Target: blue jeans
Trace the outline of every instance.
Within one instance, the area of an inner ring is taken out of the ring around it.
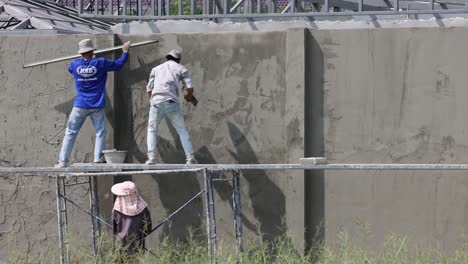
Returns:
[[[182,144],[187,160],[193,158],[193,151],[192,146],[187,129],[185,127],[183,114],[178,103],[174,102],[172,103],[167,101],[155,105],[151,105],[149,115],[147,138],[148,156],[148,160],[154,161],[156,157],[157,133],[157,128],[160,122],[166,117],[167,117],[169,121],[176,130],[177,131]]]
[[[90,116],[93,125],[96,130],[96,139],[94,153],[94,162],[99,161],[103,159],[103,151],[105,147],[106,137],[106,125],[105,110],[104,108],[96,109],[87,109],[83,108],[73,107],[68,121],[66,130],[59,158],[59,161],[68,162],[78,133],[87,117]]]

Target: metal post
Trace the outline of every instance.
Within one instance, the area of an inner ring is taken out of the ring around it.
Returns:
[[[291,4],[290,8],[289,12],[290,10],[290,13],[295,13],[296,11],[296,0],[290,0],[290,4]]]
[[[358,11],[361,12],[363,11],[363,0],[359,0],[358,5]]]
[[[61,206],[60,185],[60,180],[58,175],[56,175],[56,193],[57,213],[58,228],[59,244],[60,264],[65,264],[64,245],[64,239],[62,225],[62,217]],[[82,0],[80,0],[81,3]]]
[[[122,2],[123,7],[122,8],[122,14],[126,16],[127,14],[127,2],[128,1],[124,0]]]
[[[162,1],[165,1],[163,0],[157,0],[157,2],[158,8],[157,6],[158,12],[158,16],[162,16],[162,8],[163,10],[162,5]]]
[[[170,13],[170,0],[166,0],[165,5],[166,12],[166,16],[172,15]]]
[[[277,6],[276,4],[276,0],[267,0],[267,3],[268,13],[276,13]]]
[[[206,222],[207,237],[208,251],[209,255],[212,256],[211,239],[211,220],[210,193],[211,193],[208,188],[209,188],[208,171],[207,169],[204,169],[204,176],[205,196],[205,202]]]
[[[190,11],[191,15],[194,15],[195,13],[196,4],[195,0],[190,0],[191,7]]]
[[[137,3],[137,14],[138,16],[142,16],[142,0],[138,0]]]
[[[66,204],[61,195],[65,195],[65,180],[60,178],[59,175],[56,175],[56,192],[57,212],[59,243],[60,264],[70,264],[69,253],[69,246],[67,240],[66,242],[67,236],[68,222]]]
[[[98,217],[99,217],[99,204],[97,193],[97,181],[96,177],[90,177],[92,176],[88,177],[89,187],[90,208],[90,212],[94,215]],[[101,229],[100,227],[100,223],[93,215],[91,218],[92,223],[93,237],[93,247],[95,256],[98,256],[98,241],[100,237],[100,233]]]
[[[182,0],[178,0],[178,15],[182,15],[183,7],[183,5]]]
[[[397,12],[399,11],[399,0],[394,0],[394,5],[393,3],[394,9],[394,11]]]
[[[329,0],[324,0],[324,6],[322,7],[326,10],[321,10],[321,12],[329,12]]]
[[[235,235],[238,248],[238,250],[241,254],[243,252],[242,231],[242,222],[241,207],[241,203],[240,196],[241,198],[240,187],[240,172],[237,170],[233,172],[232,184],[233,186],[233,201],[234,217]]]
[[[251,0],[245,0],[243,3],[243,12],[244,14],[248,14],[249,12],[248,13],[249,9],[249,5]]]
[[[155,9],[156,11],[155,0],[151,0],[151,8],[152,6],[151,11],[152,9],[151,15],[155,16],[156,14]]]
[[[77,11],[78,9],[78,13],[80,16],[83,12],[82,13],[83,9],[82,8],[83,4],[83,0],[78,0],[78,6]]]
[[[257,8],[256,13],[261,13],[262,3],[262,1],[261,0],[257,0]]]
[[[65,245],[65,260],[67,264],[71,263],[70,262],[69,245],[68,238],[69,240],[68,229],[68,222],[67,205],[64,199],[61,199],[62,208],[61,211],[63,215],[62,217],[63,221],[63,233],[65,240],[64,239]],[[66,189],[65,178],[61,178],[61,187],[63,188],[62,193],[65,197],[66,193]]]
[[[109,2],[109,6],[110,14],[113,15],[114,15],[113,2],[113,0],[108,0]]]
[[[217,235],[216,220],[215,207],[213,185],[213,179],[211,174],[209,170],[208,172],[209,172],[208,178],[209,176],[209,187],[211,201],[210,199],[211,210],[212,216],[211,215],[212,225],[212,232],[213,236],[212,237],[213,257],[213,263],[217,263]]]

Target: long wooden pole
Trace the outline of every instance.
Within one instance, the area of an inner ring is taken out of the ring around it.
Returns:
[[[79,54],[75,54],[77,55],[73,55],[62,57],[56,58],[54,59],[41,61],[27,64],[23,65],[23,68],[27,68],[48,64],[63,61],[78,58],[82,56]],[[133,43],[129,46],[132,47],[136,47],[150,44],[159,42],[157,41],[159,40],[147,40],[149,41],[144,41]],[[121,46],[117,47],[102,49],[94,51],[94,54],[100,54],[104,53],[121,49]]]

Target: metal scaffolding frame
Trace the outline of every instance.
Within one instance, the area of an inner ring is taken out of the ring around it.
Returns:
[[[111,27],[115,23],[93,19],[80,17],[76,9],[66,5],[60,1],[42,0],[0,0],[0,32],[16,31],[21,30],[27,33],[33,31],[25,29],[42,30],[47,30],[54,33],[86,33],[90,34],[109,33]]]
[[[216,178],[213,175],[214,170],[198,168],[189,168],[154,170],[127,170],[123,168],[118,169],[119,166],[114,166],[108,170],[98,166],[75,165],[64,171],[60,169],[53,169],[49,171],[41,169],[37,170],[30,168],[28,173],[37,174],[46,174],[51,175],[55,170],[57,214],[59,250],[60,264],[70,264],[70,254],[68,238],[68,223],[67,204],[70,204],[87,214],[91,216],[93,248],[93,253],[97,259],[100,255],[100,247],[98,243],[101,232],[101,223],[112,230],[112,225],[106,222],[100,218],[98,194],[96,186],[97,186],[97,176],[141,175],[177,173],[184,172],[203,172],[204,189],[199,192],[158,224],[152,228],[148,235],[152,233],[162,226],[178,213],[193,202],[197,198],[204,194],[208,252],[211,258],[211,263],[218,263],[217,258],[217,236],[215,206],[213,186],[213,182],[218,181],[224,181],[231,182],[232,188],[234,224],[234,235],[236,239],[238,257],[243,252],[242,233],[242,223],[240,197],[240,171],[230,169],[222,171],[226,172],[231,172],[232,176],[227,177],[223,174]],[[67,187],[80,185],[83,184],[89,184],[89,189],[90,209],[87,210],[81,207],[67,196]],[[0,175],[11,173],[26,173],[20,168],[13,169],[4,168],[0,168]],[[74,179],[74,182],[67,182],[66,179]],[[84,177],[87,181],[77,180]]]
[[[111,228],[113,227],[100,218],[96,185],[97,177],[108,176],[162,174],[186,172],[203,173],[204,189],[199,192],[152,229],[150,234],[166,223],[173,217],[204,193],[207,241],[208,251],[211,257],[211,263],[217,263],[217,241],[216,218],[213,185],[215,181],[227,181],[231,183],[232,189],[234,224],[234,232],[237,246],[236,247],[239,259],[243,251],[242,232],[240,177],[240,171],[245,170],[378,170],[454,170],[461,171],[468,170],[468,164],[195,164],[191,165],[179,164],[159,164],[155,165],[133,164],[90,164],[78,163],[66,168],[36,167],[0,167],[0,175],[17,174],[50,175],[56,176],[56,196],[60,259],[61,264],[70,264],[69,245],[67,240],[68,226],[67,203],[72,205],[91,216],[92,224],[94,254],[99,257],[97,239],[101,232],[101,224]],[[67,187],[88,183],[89,187],[90,210],[83,209],[73,201],[66,196]],[[216,179],[214,172],[231,172],[231,178],[222,173]],[[74,179],[74,182],[67,182],[66,179]],[[84,181],[79,181],[84,177],[88,179]]]
[[[434,15],[449,14],[468,14],[468,0],[359,0],[234,0],[78,0],[78,12],[81,17],[109,20],[156,20],[179,19],[187,20],[200,19],[252,19],[297,18],[304,17],[308,18],[321,17],[334,18],[338,17],[373,16],[393,16],[430,14]]]

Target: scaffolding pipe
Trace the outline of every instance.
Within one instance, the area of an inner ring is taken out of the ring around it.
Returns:
[[[160,174],[174,173],[185,172],[198,172],[204,170],[202,169],[180,169],[178,170],[151,170],[135,171],[115,172],[104,172],[92,173],[94,172],[86,173],[74,173],[66,174],[66,176],[116,176],[129,175]]]
[[[23,68],[27,68],[44,65],[57,62],[69,60],[82,57],[81,56],[81,54],[75,54],[77,55],[73,55],[47,60],[31,63],[23,65]],[[115,47],[97,50],[94,51],[95,56],[96,55],[109,52],[114,51],[121,49],[121,46],[117,47]],[[147,41],[143,41],[131,44],[130,47],[136,47],[151,44],[156,43],[159,41],[157,40],[149,40]]]
[[[60,197],[74,206],[78,209],[82,211],[92,217],[98,220],[108,227],[112,229],[112,225],[106,222],[99,217],[94,215],[90,212],[88,210],[84,209],[77,204],[73,201],[66,197],[67,196],[60,195]]]
[[[118,173],[124,172],[127,175],[150,174],[154,173],[157,174],[156,170],[165,170],[164,173],[173,172],[179,172],[200,170],[207,169],[214,171],[243,170],[468,170],[468,164],[376,164],[334,164],[312,165],[290,164],[195,164],[191,165],[179,164],[161,164],[155,165],[133,164],[129,164],[83,165],[73,166],[66,168],[40,167],[0,167],[0,175],[12,174],[16,173],[23,174],[63,174],[58,177],[75,176],[83,176],[123,175]],[[106,172],[102,175],[100,175],[95,172]]]
[[[171,219],[171,218],[187,206],[204,192],[205,192],[205,189],[203,189],[193,197],[184,204],[171,214],[165,219],[153,228],[147,235],[147,236],[154,232],[155,231],[161,226]]]
[[[211,214],[209,200],[210,202],[210,193],[208,190],[209,186],[208,179],[208,170],[204,168],[204,184],[206,192],[205,193],[205,208],[206,224],[207,240],[208,252],[211,258],[213,251],[212,253],[211,236],[211,230],[210,226],[211,222],[210,218]],[[212,261],[210,258],[210,262]]]
[[[60,180],[61,180],[57,175],[56,177],[56,196],[57,214],[58,228],[59,246],[60,260],[60,264],[64,264],[65,262],[64,249],[64,235],[62,231],[62,221],[63,223],[62,214],[61,203],[60,184]]]

